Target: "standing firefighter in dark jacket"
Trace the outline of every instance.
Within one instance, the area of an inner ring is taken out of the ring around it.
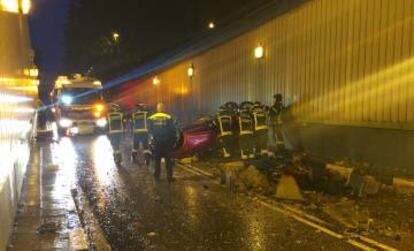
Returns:
[[[172,116],[164,112],[164,105],[161,103],[157,103],[157,112],[149,117],[148,121],[149,127],[148,127],[150,135],[152,136],[153,157],[154,165],[154,176],[155,180],[160,180],[161,159],[164,158],[167,171],[167,179],[169,182],[173,181],[173,155],[174,147],[176,143],[176,130]]]

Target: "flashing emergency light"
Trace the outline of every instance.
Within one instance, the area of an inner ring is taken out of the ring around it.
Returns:
[[[67,105],[71,105],[73,101],[73,97],[67,95],[63,95],[65,96],[62,96],[61,100],[63,104]]]
[[[104,105],[100,104],[96,104],[95,106],[95,110],[100,113],[104,110]]]

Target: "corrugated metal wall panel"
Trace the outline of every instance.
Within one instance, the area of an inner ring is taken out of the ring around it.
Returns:
[[[200,112],[213,112],[226,101],[259,100],[271,104],[273,94],[280,92],[285,96],[285,102],[298,104],[295,110],[300,120],[314,122],[382,127],[402,127],[413,128],[414,120],[414,88],[412,84],[414,74],[411,70],[414,65],[414,0],[313,0],[255,29],[168,69],[158,75],[161,79],[161,84],[158,88],[158,100],[162,100],[178,111],[187,108],[185,104],[190,104]],[[136,83],[136,90],[144,100],[153,93],[149,89],[154,88],[149,80],[144,84]],[[265,49],[265,57],[258,60],[254,58],[254,48],[261,43]],[[192,63],[196,70],[196,74],[191,80],[187,75],[187,68]],[[145,86],[146,92],[138,91]]]

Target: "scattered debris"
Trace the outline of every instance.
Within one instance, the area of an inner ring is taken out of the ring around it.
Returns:
[[[251,190],[260,193],[266,194],[270,194],[272,191],[272,187],[267,177],[258,170],[255,166],[251,165],[246,169],[239,173],[239,181],[240,185],[244,186],[247,190]]]

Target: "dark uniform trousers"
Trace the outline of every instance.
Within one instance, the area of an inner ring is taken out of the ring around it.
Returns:
[[[147,132],[142,132],[138,133],[134,133],[133,140],[133,146],[134,150],[138,150],[140,146],[140,144],[141,142],[144,150],[145,150],[149,149],[149,145],[148,140],[149,137]]]
[[[161,161],[163,157],[164,159],[167,172],[167,180],[171,180],[173,176],[173,161],[172,156],[173,158],[173,152],[172,147],[167,147],[162,145],[154,144],[153,156],[154,164],[154,176],[157,180],[158,179],[160,178],[161,166]]]
[[[110,133],[109,136],[110,141],[113,149],[115,153],[116,152],[119,151],[120,147],[120,144],[122,139],[123,133],[119,133],[119,132],[117,133]]]
[[[154,177],[157,181],[160,177],[161,167],[161,159],[164,158],[167,171],[167,178],[170,182],[173,177],[173,157],[174,145],[176,141],[176,130],[172,119],[170,115],[163,113],[156,113],[149,117],[149,131],[153,138],[153,151],[154,173]]]

